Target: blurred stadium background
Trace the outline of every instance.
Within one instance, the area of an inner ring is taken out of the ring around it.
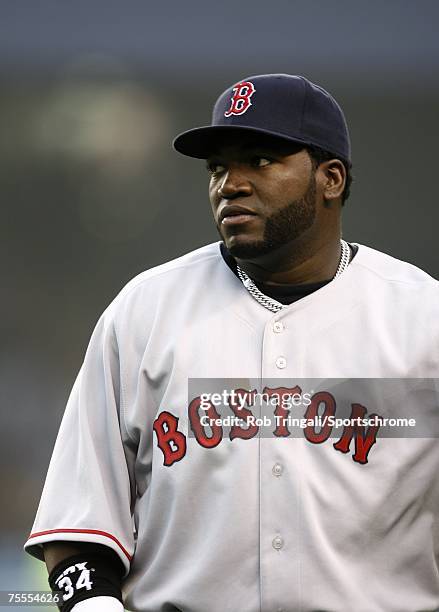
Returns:
[[[211,106],[219,92],[233,82],[252,74],[275,71],[302,74],[330,90],[343,106],[351,129],[355,182],[345,210],[344,236],[351,241],[363,242],[411,262],[439,277],[438,237],[439,209],[436,192],[439,84],[438,3],[433,0],[370,2],[261,0],[164,2],[99,0],[54,1],[0,0],[0,168],[2,203],[0,223],[2,339],[0,347],[1,459],[0,590],[47,588],[41,564],[25,556],[20,550],[30,529],[65,402],[97,317],[124,284],[140,271],[218,238],[210,216],[204,164],[175,154],[169,143],[179,131],[209,122]]]

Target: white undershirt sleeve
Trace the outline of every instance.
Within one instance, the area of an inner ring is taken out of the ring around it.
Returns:
[[[113,597],[103,596],[99,596],[97,597],[93,597],[78,603],[72,608],[72,612],[124,612],[124,607],[122,603],[117,599]]]

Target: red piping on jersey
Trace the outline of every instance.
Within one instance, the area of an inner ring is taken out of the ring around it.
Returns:
[[[106,532],[98,530],[88,529],[53,529],[34,533],[29,536],[29,539],[45,535],[57,533],[80,533],[93,534],[97,535],[104,536],[114,541],[120,548],[127,557],[130,562],[132,557],[116,537]]]

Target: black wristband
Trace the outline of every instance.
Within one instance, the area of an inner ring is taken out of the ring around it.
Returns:
[[[105,553],[101,554],[93,552],[88,555],[86,552],[68,557],[55,566],[49,576],[49,584],[53,592],[58,595],[58,608],[63,612],[70,612],[75,604],[86,599],[99,596],[111,596],[122,602],[121,584],[122,576],[120,560]]]

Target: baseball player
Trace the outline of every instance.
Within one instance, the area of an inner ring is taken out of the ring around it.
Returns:
[[[51,588],[61,593],[60,610],[77,612],[130,610],[142,612],[408,612],[433,611],[439,607],[439,451],[435,437],[380,437],[378,420],[361,425],[375,407],[351,401],[351,420],[336,433],[329,421],[340,413],[338,394],[326,388],[308,388],[306,381],[341,379],[435,380],[439,371],[439,283],[421,270],[366,246],[348,243],[341,238],[341,213],[351,182],[351,146],[343,112],[330,94],[301,76],[273,74],[248,77],[228,88],[216,101],[211,125],[187,131],[175,139],[174,148],[185,155],[206,160],[209,176],[209,197],[220,240],[140,274],[129,283],[104,312],[96,326],[61,425],[32,533],[25,545],[26,551],[47,562]],[[225,395],[203,393],[203,381],[237,380]],[[269,381],[260,392],[274,419],[266,435],[255,381]],[[297,411],[308,424],[295,436],[289,419]],[[297,405],[282,403],[286,397],[299,399]],[[425,403],[425,394],[418,394],[418,405]]]

